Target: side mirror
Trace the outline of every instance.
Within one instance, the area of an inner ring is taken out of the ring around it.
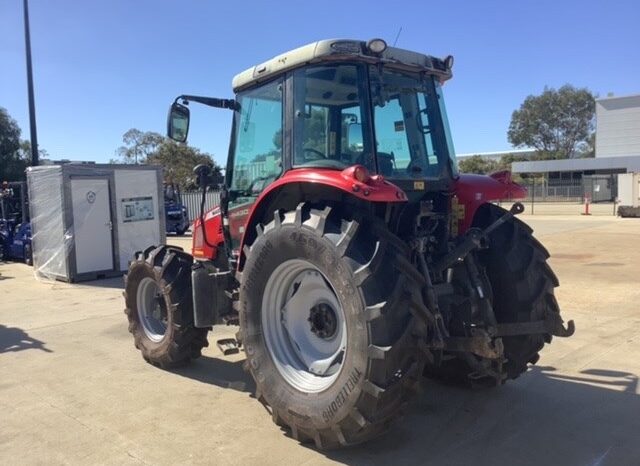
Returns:
[[[189,123],[190,113],[188,107],[177,102],[174,102],[171,106],[169,111],[167,125],[167,136],[173,140],[182,143],[186,142],[189,128]]]

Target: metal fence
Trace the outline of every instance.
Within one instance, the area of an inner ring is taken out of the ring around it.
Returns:
[[[200,208],[202,197],[202,190],[197,191],[181,192],[182,204],[186,206],[188,213],[190,222],[193,222],[198,216],[200,212]],[[219,204],[220,200],[220,195],[219,191],[208,191],[206,194],[205,207],[205,211]]]
[[[561,204],[583,204],[587,198],[593,203],[614,203],[618,194],[617,175],[584,175],[582,179],[566,180],[525,180],[522,184],[528,189],[528,194],[524,202],[529,203],[532,211],[534,204],[554,203]],[[194,221],[199,216],[202,193],[201,189],[196,191],[181,192],[182,202],[187,208],[190,222]],[[210,191],[206,194],[205,211],[219,204],[221,194],[217,191]]]
[[[604,202],[614,202],[617,196],[617,175],[584,175],[581,179],[565,180],[539,180],[531,179],[521,183],[528,189],[527,202],[541,202],[584,203],[587,198],[593,203]]]

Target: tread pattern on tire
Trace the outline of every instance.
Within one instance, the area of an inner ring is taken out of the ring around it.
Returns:
[[[425,362],[432,357],[422,342],[426,333],[426,325],[415,310],[425,309],[420,290],[421,276],[407,259],[408,249],[403,242],[391,234],[381,222],[373,218],[346,219],[330,208],[317,209],[303,203],[294,211],[274,213],[274,220],[257,228],[257,241],[274,230],[290,226],[296,226],[310,230],[319,238],[329,238],[338,253],[350,263],[355,286],[364,298],[369,345],[367,349],[368,369],[359,382],[361,391],[347,416],[324,428],[310,428],[302,418],[291,413],[291,407],[271,405],[269,400],[264,397],[249,354],[246,366],[256,380],[257,390],[256,397],[270,409],[275,423],[289,429],[293,437],[301,442],[314,442],[318,449],[328,449],[360,443],[384,432],[392,422],[401,415],[405,406],[418,389]],[[362,255],[362,243],[368,241],[372,246]],[[244,308],[241,312],[241,321],[246,319]],[[378,289],[384,284],[384,290]]]
[[[128,273],[125,277],[125,288],[124,295],[126,306],[124,311],[129,321],[129,332],[133,334],[135,347],[139,349],[147,362],[165,369],[174,368],[188,364],[191,360],[201,356],[201,349],[208,346],[207,334],[209,329],[194,328],[193,319],[191,288],[191,266],[194,259],[180,248],[171,246],[150,247],[135,254],[135,260],[131,262]],[[139,280],[145,276],[154,276],[164,296],[167,311],[171,314],[169,320],[171,328],[167,330],[167,337],[158,345],[149,344],[139,319],[136,307],[136,291]]]

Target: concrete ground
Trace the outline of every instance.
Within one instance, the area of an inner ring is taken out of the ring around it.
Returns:
[[[75,285],[35,281],[29,266],[0,263],[0,464],[323,464],[332,462],[350,464],[422,464],[597,465],[640,464],[640,274],[640,220],[602,217],[523,217],[537,230],[538,236],[553,254],[552,265],[562,282],[557,294],[565,319],[575,319],[578,331],[571,339],[557,339],[543,351],[539,365],[506,386],[491,390],[463,390],[425,380],[424,393],[412,407],[412,411],[385,436],[368,444],[336,452],[323,453],[299,444],[276,427],[263,407],[252,397],[253,383],[241,368],[242,355],[221,357],[214,340],[235,334],[235,328],[216,328],[203,357],[187,368],[168,373],[145,363],[133,346],[123,311],[122,278]],[[189,239],[173,239],[169,242],[186,243]]]

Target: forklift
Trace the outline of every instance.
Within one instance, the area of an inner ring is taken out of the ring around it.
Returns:
[[[23,261],[28,265],[32,265],[33,261],[32,246],[32,237],[28,206],[27,187],[25,182],[10,182],[4,181],[0,190],[0,261],[13,260]]]

